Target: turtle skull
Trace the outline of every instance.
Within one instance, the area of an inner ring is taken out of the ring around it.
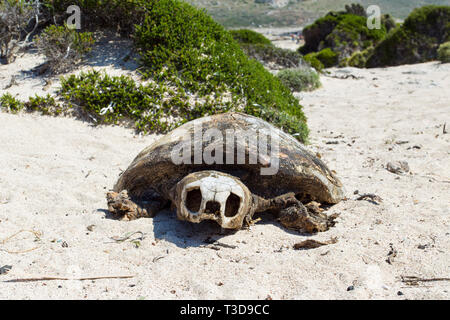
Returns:
[[[176,185],[175,204],[177,208],[177,215],[179,219],[189,221],[194,223],[198,223],[204,220],[213,220],[220,224],[222,228],[231,229],[240,229],[246,216],[251,215],[252,203],[252,195],[246,186],[237,178],[220,172],[212,171],[200,171],[188,175]]]

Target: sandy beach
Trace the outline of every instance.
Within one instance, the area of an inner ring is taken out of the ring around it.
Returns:
[[[304,107],[311,133],[309,149],[319,154],[324,162],[335,171],[345,186],[347,199],[332,208],[328,213],[340,213],[337,225],[325,233],[309,236],[286,230],[269,215],[262,215],[263,220],[248,230],[222,233],[217,225],[205,223],[196,225],[176,220],[175,212],[163,211],[155,218],[124,222],[112,219],[106,209],[105,194],[138,153],[156,139],[157,135],[139,136],[127,128],[108,126],[95,127],[91,124],[70,118],[57,118],[23,113],[16,115],[0,112],[0,266],[12,266],[11,270],[0,275],[0,299],[7,299],[298,299],[450,299],[450,281],[417,282],[414,286],[403,282],[401,276],[414,276],[425,279],[450,278],[450,116],[450,64],[430,63],[379,69],[330,69],[329,74],[321,76],[322,88],[312,92],[295,93]],[[31,78],[7,90],[22,97],[42,92],[42,84]],[[306,239],[325,241],[337,237],[337,243],[310,250],[294,250],[292,245]],[[72,279],[129,276],[125,279],[71,280],[53,280],[29,282],[7,282],[15,279],[53,277]],[[407,161],[411,172],[395,175],[386,169],[388,162]],[[362,194],[378,195],[377,201],[356,200]],[[2,70],[1,91],[11,81]],[[224,246],[208,245],[212,238]]]

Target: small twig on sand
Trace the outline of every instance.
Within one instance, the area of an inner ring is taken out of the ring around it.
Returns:
[[[47,281],[52,281],[57,280],[64,281],[69,280],[86,281],[91,280],[112,279],[127,279],[132,278],[135,276],[133,275],[127,275],[125,276],[103,276],[95,277],[75,278],[55,277],[49,277],[33,278],[15,279],[4,281],[5,282],[28,282]]]
[[[414,276],[401,276],[401,281],[409,285],[416,285],[420,282],[429,282],[446,281],[450,281],[450,278],[421,278]]]
[[[214,242],[214,243],[202,246],[201,247],[205,248],[209,248],[215,250],[220,250],[220,247],[226,248],[235,249],[238,247],[234,245],[229,245],[224,243],[218,242]]]
[[[364,194],[362,195],[361,195],[355,200],[359,201],[364,200],[368,201],[377,205],[382,202],[382,198],[377,195],[373,194]],[[368,200],[369,199],[371,200]]]
[[[215,250],[220,250],[219,246],[220,247],[234,249],[238,248],[237,247],[236,245],[231,245],[214,240],[209,237],[203,241],[208,244],[206,245],[200,246],[204,248],[209,248]]]
[[[215,242],[214,245],[226,248],[235,249],[238,247],[235,245],[231,245],[219,242]]]
[[[123,242],[129,240],[132,242],[138,240],[142,241],[145,239],[145,235],[144,233],[140,231],[135,231],[137,232],[132,232],[128,233],[123,237],[122,238],[118,237],[111,237],[110,239],[118,243]],[[140,237],[139,237],[131,239],[130,238],[137,234],[140,234]]]
[[[429,179],[433,180],[434,182],[449,183],[450,183],[450,179],[448,180],[439,180],[431,176],[427,175],[418,175],[418,176]]]
[[[297,250],[313,249],[318,248],[322,246],[333,244],[337,243],[337,237],[334,237],[327,241],[325,241],[323,242],[311,239],[306,240],[299,243],[294,244],[294,249]]]
[[[340,75],[334,74],[328,74],[327,77],[339,79],[349,79],[349,78],[357,80],[364,78],[362,77],[353,75],[353,74]]]
[[[167,256],[165,256],[159,255],[161,256],[156,256],[158,257],[153,258],[152,262],[154,263],[161,259],[165,258]]]

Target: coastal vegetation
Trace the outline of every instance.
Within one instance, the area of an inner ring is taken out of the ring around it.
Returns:
[[[278,72],[277,76],[281,81],[282,83],[293,91],[310,91],[319,88],[321,85],[319,75],[315,70],[310,67],[301,67],[297,68],[285,69]]]
[[[63,34],[65,48],[69,43],[76,44],[69,49],[86,55],[91,45],[90,34],[79,31],[74,39],[64,25],[69,15],[65,11],[70,4],[81,7],[83,32],[92,32],[108,27],[133,40],[135,50],[139,56],[141,83],[126,77],[112,77],[94,72],[76,75],[63,79],[59,98],[69,107],[80,109],[98,122],[131,123],[137,130],[147,132],[165,132],[190,120],[208,115],[230,111],[238,111],[259,117],[294,135],[301,141],[306,142],[308,134],[306,118],[298,101],[278,78],[265,69],[261,63],[248,57],[230,33],[203,11],[179,0],[132,0],[128,1],[110,0],[43,0],[42,20],[47,17],[45,29],[40,31],[36,43],[51,43],[55,47],[60,43],[53,41]]]
[[[378,67],[391,66],[424,62],[434,60],[438,58],[438,47],[445,42],[450,41],[450,6],[425,6],[414,10],[408,17],[401,26],[392,31],[379,45],[375,47],[374,51],[367,60],[366,67]]]
[[[306,55],[308,60],[319,67],[328,67],[340,65],[345,65],[348,59],[356,53],[367,49],[373,47],[384,39],[391,25],[391,19],[387,16],[383,16],[383,22],[380,29],[369,29],[367,26],[367,17],[365,13],[365,9],[360,5],[346,6],[346,10],[337,12],[333,11],[324,16],[305,28],[303,32],[305,43],[299,50],[300,53]]]
[[[280,48],[273,45],[271,41],[263,35],[252,30],[244,29],[240,29],[238,30],[231,30],[230,32],[233,37],[239,44],[241,48],[246,54],[247,56],[260,62],[264,65],[274,69],[294,68],[299,67],[305,64],[305,61],[300,53],[292,50]]]
[[[379,29],[368,29],[367,24],[367,19],[364,8],[360,5],[346,6],[346,11],[332,11],[304,29],[305,44],[299,48],[299,52],[305,55],[304,59],[320,71],[324,67],[340,66],[367,67],[381,67],[424,62],[438,59],[438,49],[441,44],[450,40],[450,6],[439,6],[431,5],[414,9],[403,23],[397,25],[390,15],[382,15],[381,20],[381,25]]]

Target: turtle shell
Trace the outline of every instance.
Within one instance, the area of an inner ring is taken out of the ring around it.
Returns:
[[[145,149],[137,156],[129,167],[121,176],[113,189],[118,192],[126,189],[131,197],[137,199],[144,197],[151,192],[156,192],[161,196],[171,200],[170,190],[184,177],[190,173],[198,171],[209,170],[221,171],[237,177],[248,187],[251,192],[266,199],[292,192],[296,194],[300,201],[314,201],[333,204],[339,202],[343,197],[342,184],[320,159],[308,152],[302,144],[294,138],[261,119],[241,113],[232,112],[197,119],[187,123],[172,131]],[[255,149],[242,138],[246,135],[250,137],[261,136],[268,132],[276,133],[278,144],[276,156],[279,160],[278,170],[273,175],[261,175],[261,169],[271,167],[270,161],[250,161],[250,155],[255,153]],[[222,162],[208,164],[201,160],[195,163],[195,145],[201,146],[201,150],[223,150]],[[180,165],[173,158],[175,147],[182,151],[179,146],[183,146],[188,155]],[[238,150],[245,150],[246,158],[238,163],[237,159]],[[235,140],[228,139],[227,132],[234,132]],[[213,128],[214,138],[211,138],[211,130],[206,131]],[[226,148],[234,142],[234,148]]]

